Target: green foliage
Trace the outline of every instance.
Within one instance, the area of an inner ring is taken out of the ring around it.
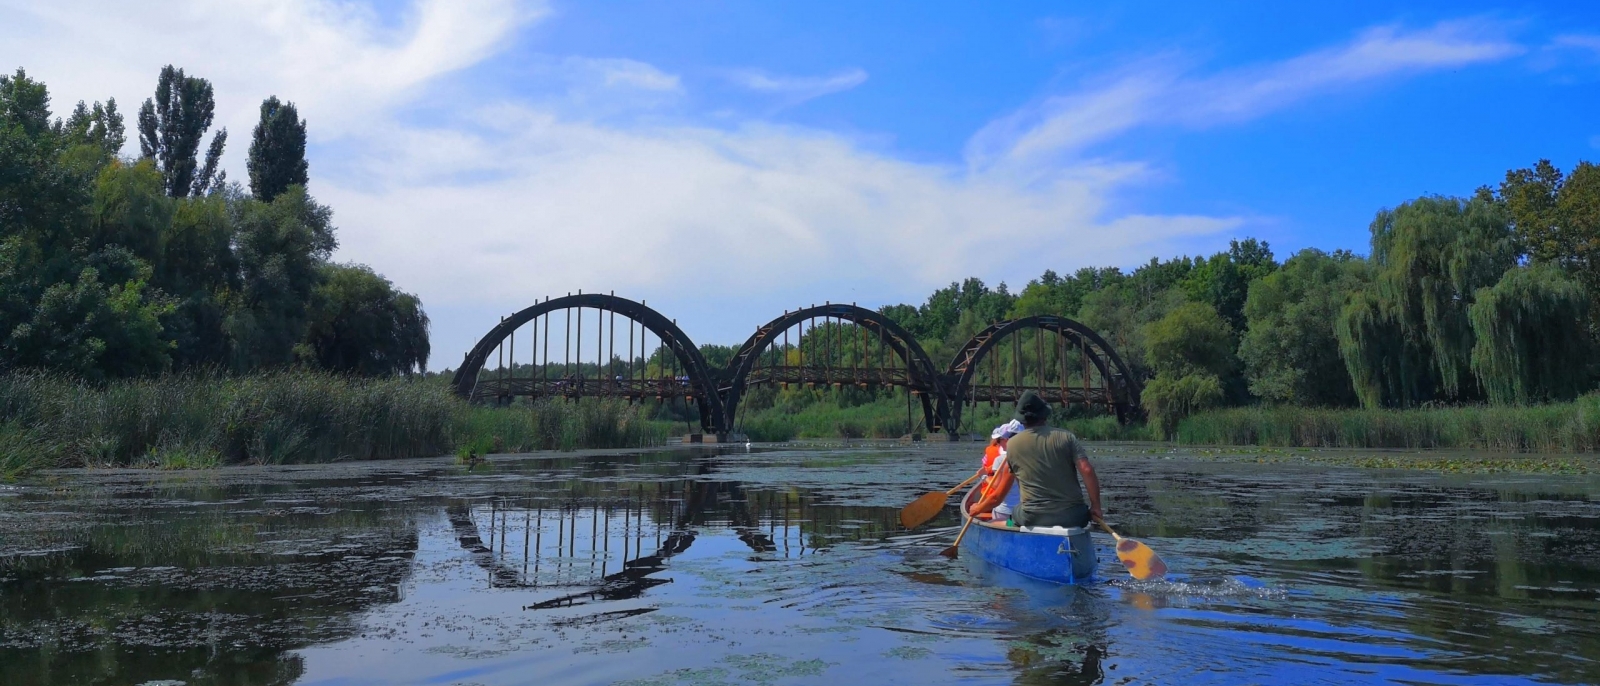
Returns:
[[[138,120],[142,157],[154,160],[164,176],[167,195],[175,198],[204,195],[209,189],[221,187],[225,174],[219,174],[217,166],[226,141],[226,129],[222,129],[214,136],[206,156],[204,166],[197,168],[197,155],[205,133],[211,126],[214,114],[214,93],[210,82],[202,78],[186,76],[183,70],[168,65],[161,70],[154,98],[146,100],[140,110]]]
[[[1430,399],[1469,400],[1476,396],[1476,385],[1469,372],[1474,340],[1466,312],[1477,290],[1495,283],[1516,261],[1516,248],[1505,211],[1499,205],[1480,197],[1469,200],[1426,196],[1379,213],[1371,226],[1375,283],[1350,301],[1337,324],[1342,352],[1363,405],[1408,405]]]
[[[1242,241],[1232,240],[1228,251],[1216,254],[1203,262],[1197,260],[1192,271],[1179,285],[1192,300],[1210,304],[1235,332],[1243,332],[1247,326],[1244,311],[1250,284],[1274,272],[1278,266],[1267,243],[1253,238]]]
[[[93,381],[199,368],[244,372],[289,366],[299,358],[361,373],[384,374],[422,367],[428,354],[427,321],[418,302],[368,272],[365,291],[347,279],[325,287],[328,257],[337,244],[330,210],[307,195],[302,185],[289,185],[270,202],[260,202],[234,187],[217,187],[193,159],[211,116],[211,85],[170,68],[163,71],[159,93],[140,113],[141,142],[147,158],[131,164],[116,157],[126,135],[114,101],[77,106],[67,121],[51,121],[48,90],[21,71],[0,79],[0,367],[50,368]],[[329,342],[328,332],[345,323],[362,332],[344,348]],[[341,321],[308,338],[315,315],[326,325],[338,313]],[[370,348],[354,354],[349,345]]]
[[[1145,288],[1137,282],[1115,284],[1088,294],[1078,315],[1078,320],[1098,331],[1123,358],[1136,378],[1149,378],[1155,374],[1148,359],[1145,337],[1147,325],[1164,317],[1166,313],[1186,302],[1186,295],[1173,288],[1157,289]]]
[[[446,386],[417,379],[376,379],[292,371],[247,377],[165,376],[93,386],[60,375],[25,372],[0,375],[0,476],[50,466],[195,468],[225,464],[319,463],[355,459],[387,459],[446,455],[459,445],[488,446],[483,452],[653,445],[665,440],[665,428],[645,418],[642,407],[618,402],[544,402],[501,409],[469,405],[452,394]]]
[[[366,375],[384,375],[424,371],[429,351],[428,320],[415,296],[395,290],[389,281],[362,265],[323,265],[321,278],[313,297],[302,355],[323,369]]]
[[[1306,249],[1287,260],[1280,269],[1250,284],[1244,312],[1248,328],[1241,340],[1238,353],[1246,369],[1251,394],[1272,402],[1314,406],[1346,406],[1357,401],[1350,374],[1340,356],[1339,344],[1333,326],[1351,293],[1369,283],[1367,262],[1343,250],[1330,255],[1315,249]]]
[[[1157,375],[1181,376],[1201,371],[1216,378],[1232,373],[1236,361],[1233,352],[1233,336],[1231,327],[1207,303],[1189,302],[1176,307],[1159,320],[1145,326],[1144,332],[1148,361]]]
[[[1510,269],[1494,287],[1480,289],[1468,313],[1477,341],[1472,351],[1472,367],[1492,403],[1511,404],[1571,399],[1590,386],[1590,359],[1594,347],[1586,329],[1573,323],[1588,321],[1589,298],[1581,286],[1550,264]]]
[[[1195,370],[1188,373],[1163,373],[1154,378],[1146,385],[1141,398],[1158,438],[1163,439],[1171,435],[1181,421],[1192,414],[1219,406],[1224,398],[1222,383],[1216,375],[1205,371]]]
[[[1180,423],[1173,440],[1188,444],[1282,446],[1286,447],[1351,448],[1464,449],[1526,452],[1567,453],[1600,451],[1600,395],[1590,394],[1572,402],[1518,407],[1481,406],[1425,409],[1335,409],[1282,406],[1221,409],[1192,416]]]
[[[306,122],[300,119],[294,103],[281,103],[275,95],[262,102],[260,109],[260,120],[254,129],[248,160],[250,187],[253,196],[265,202],[270,202],[293,185],[305,186],[308,180],[308,166],[305,157],[306,135]]]
[[[1500,186],[1497,199],[1509,212],[1518,240],[1533,262],[1559,265],[1585,287],[1592,300],[1600,297],[1600,167],[1588,162],[1581,162],[1566,176],[1547,160],[1540,160],[1534,167],[1508,171]],[[1480,189],[1480,196],[1495,197],[1486,189]]]

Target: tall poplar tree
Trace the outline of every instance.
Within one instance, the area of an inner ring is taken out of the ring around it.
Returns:
[[[154,99],[146,100],[141,108],[138,121],[142,156],[154,160],[165,178],[167,195],[171,197],[201,196],[214,187],[221,187],[226,175],[217,169],[227,136],[227,129],[219,129],[209,145],[203,167],[197,168],[197,156],[205,133],[213,123],[214,97],[212,85],[206,79],[186,76],[183,70],[168,65],[161,71]]]
[[[305,185],[308,179],[305,155],[306,135],[306,122],[299,118],[295,104],[282,102],[274,95],[261,102],[260,120],[254,129],[252,141],[249,151],[248,168],[252,195],[264,202],[269,202],[293,185]]]

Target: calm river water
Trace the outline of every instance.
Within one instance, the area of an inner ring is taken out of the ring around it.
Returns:
[[[351,684],[1140,683],[1600,683],[1600,481],[1590,477],[1468,476],[1188,459],[1179,451],[1157,459],[1128,446],[1095,446],[1111,520],[1156,549],[1176,572],[1168,582],[1134,583],[1119,570],[1106,538],[1098,535],[1104,582],[1055,588],[937,553],[954,535],[953,509],[922,531],[899,530],[897,508],[931,487],[957,484],[978,462],[974,444],[663,450],[500,457],[471,473],[445,459],[191,473],[61,472],[0,488],[0,684]]]

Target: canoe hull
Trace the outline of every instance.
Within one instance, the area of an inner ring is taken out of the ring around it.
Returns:
[[[1012,528],[996,528],[975,521],[961,541],[962,553],[1031,578],[1058,584],[1078,584],[1092,581],[1097,564],[1096,552],[1086,529],[1067,530],[1072,534],[1027,532]],[[963,520],[968,518],[963,507]]]

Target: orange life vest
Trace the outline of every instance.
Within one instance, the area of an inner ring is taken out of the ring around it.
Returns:
[[[986,476],[993,473],[994,466],[994,462],[1000,455],[1003,449],[1002,443],[993,443],[986,447],[984,457],[982,463],[982,471]]]
[[[986,519],[992,509],[1003,502],[1013,485],[1014,479],[1009,466],[1009,462],[1002,462],[994,475],[984,483],[980,490],[981,498],[970,508],[970,513],[974,516],[983,515]]]

